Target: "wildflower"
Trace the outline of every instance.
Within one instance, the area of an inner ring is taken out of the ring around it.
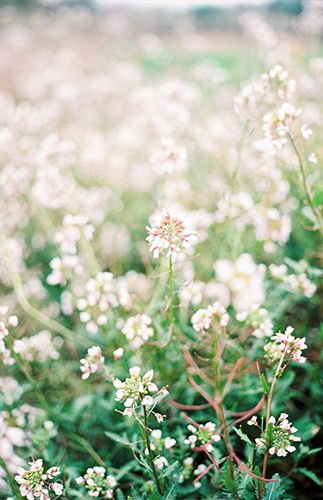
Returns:
[[[174,139],[166,137],[162,137],[160,141],[162,148],[152,154],[150,158],[150,162],[157,174],[160,173],[165,173],[172,174],[175,172],[179,172],[183,171],[187,169],[187,151],[185,147],[179,147],[175,145]]]
[[[308,158],[308,160],[312,163],[316,164],[317,162],[317,158],[315,153],[311,153]]]
[[[123,281],[114,278],[113,274],[108,272],[99,272],[96,277],[88,280],[85,286],[86,293],[86,297],[82,297],[77,300],[76,306],[79,311],[82,311],[79,314],[81,322],[86,323],[86,330],[92,334],[96,334],[99,330],[99,326],[105,325],[108,320],[107,311],[111,308],[116,308],[121,305],[126,306],[130,301],[130,296],[127,289],[127,284]]]
[[[18,467],[17,472],[18,473],[15,477],[16,482],[20,485],[19,488],[22,496],[26,496],[28,500],[33,500],[40,497],[43,500],[49,499],[48,489],[51,489],[58,496],[62,495],[63,485],[57,482],[53,483],[47,481],[54,478],[52,477],[60,474],[59,467],[51,467],[45,474],[44,471],[42,458],[35,461],[29,462],[30,469],[26,470],[22,467]]]
[[[309,136],[312,135],[313,131],[310,129],[308,129],[306,124],[303,124],[300,129],[300,132],[303,138],[308,139],[309,139]]]
[[[117,389],[115,401],[119,401],[124,400],[124,405],[126,408],[122,415],[133,416],[137,407],[146,405],[150,406],[154,404],[154,396],[158,395],[159,396],[165,393],[165,389],[158,390],[157,384],[152,383],[153,375],[153,370],[148,370],[141,378],[140,373],[141,370],[139,366],[134,366],[129,369],[130,377],[123,382],[119,379],[115,379],[113,385]],[[162,420],[162,416],[156,413],[156,417],[158,421]],[[152,397],[150,393],[155,393]]]
[[[255,304],[261,304],[265,298],[265,293],[263,283],[266,267],[262,264],[257,265],[249,254],[245,253],[240,255],[238,259],[234,263],[226,259],[219,259],[213,264],[218,282],[225,285],[225,288],[230,295],[234,309],[238,312],[246,311],[249,312]]]
[[[215,317],[220,321],[220,325],[223,329],[228,325],[229,317],[224,307],[217,301],[212,305],[207,306],[207,309],[200,309],[192,316],[191,320],[194,330],[198,332],[209,329],[212,321]]]
[[[106,475],[106,469],[100,466],[96,466],[92,468],[88,468],[84,477],[81,476],[76,479],[77,484],[84,486],[89,491],[89,495],[91,498],[95,498],[101,494],[104,494],[106,498],[113,498],[113,492],[112,488],[116,487],[116,481],[114,477],[110,475]]]
[[[246,423],[251,426],[254,425],[258,426],[257,420],[257,416],[254,416]]]
[[[302,356],[302,350],[307,348],[305,341],[305,337],[301,338],[296,338],[290,334],[294,331],[294,327],[288,326],[284,333],[279,332],[270,338],[275,342],[266,344],[264,348],[268,356],[273,360],[279,360],[284,353],[289,355],[292,360],[296,362],[303,363],[306,361],[306,358]]]
[[[154,251],[154,258],[158,258],[160,252],[164,249],[168,249],[167,257],[172,255],[175,260],[176,254],[180,252],[185,248],[190,248],[192,243],[196,238],[193,231],[190,230],[191,223],[190,219],[169,209],[167,210],[164,208],[162,212],[162,216],[155,216],[151,228],[147,227],[149,235],[146,239],[150,244],[150,251]]]
[[[201,425],[197,428],[191,425],[188,426],[188,430],[189,430],[193,433],[186,439],[184,441],[185,444],[189,444],[194,449],[197,445],[197,441],[200,441],[201,445],[205,447],[207,451],[211,452],[213,449],[212,443],[217,442],[221,439],[219,435],[215,433],[215,423],[209,422],[204,425]]]
[[[138,315],[134,317],[130,317],[123,326],[121,331],[135,348],[139,348],[144,342],[149,340],[149,339],[154,333],[153,329],[149,325],[151,324],[152,320],[148,315],[144,314],[142,315]]]
[[[154,462],[157,468],[161,470],[163,467],[168,465],[168,462],[166,458],[161,456],[161,457],[156,458]]]
[[[115,362],[116,361],[117,361],[122,357],[124,353],[124,349],[123,348],[119,348],[113,352]]]
[[[81,359],[80,362],[82,366],[80,368],[83,373],[82,375],[82,379],[87,379],[91,373],[95,373],[98,370],[103,368],[104,362],[104,358],[102,355],[101,348],[97,346],[93,346],[88,349],[87,357],[85,359]]]
[[[301,440],[301,438],[293,435],[298,431],[291,422],[288,421],[286,413],[281,413],[277,421],[276,421],[275,417],[271,416],[268,421],[269,424],[267,432],[262,433],[261,437],[255,440],[258,448],[261,449],[268,450],[271,455],[275,454],[280,457],[285,457],[288,452],[291,453],[296,450],[296,449],[293,443]]]

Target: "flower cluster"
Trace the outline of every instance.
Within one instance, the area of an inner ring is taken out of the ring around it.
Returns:
[[[112,488],[116,487],[116,481],[114,477],[110,475],[106,475],[106,471],[104,467],[96,466],[92,468],[88,468],[86,473],[83,478],[82,476],[76,478],[77,484],[84,486],[89,491],[89,495],[91,498],[95,498],[102,494],[103,494],[105,498],[113,498],[113,492]]]
[[[16,315],[9,316],[8,314],[9,310],[8,306],[0,306],[0,358],[4,364],[11,365],[14,363],[14,358],[11,357],[11,353],[9,349],[7,349],[5,344],[4,339],[9,333],[9,328],[18,326],[18,319]]]
[[[86,329],[89,333],[94,334],[98,333],[99,327],[105,325],[108,321],[108,311],[110,307],[115,308],[121,305],[125,306],[129,303],[130,298],[125,281],[120,282],[114,278],[112,273],[106,272],[101,272],[97,274],[96,279],[92,278],[86,282],[85,289],[87,293],[86,297],[78,298],[76,305],[77,309],[82,312],[79,314],[81,322],[86,323]]]
[[[198,332],[209,329],[214,318],[218,319],[222,328],[224,328],[228,325],[229,317],[225,309],[219,302],[216,302],[212,305],[207,306],[207,309],[200,309],[192,316],[191,321],[193,325],[194,330]]]
[[[289,103],[284,103],[281,108],[265,115],[263,118],[263,129],[267,138],[271,140],[274,145],[279,149],[287,142],[285,136],[290,132],[290,128],[289,122],[295,120],[300,115],[302,111],[301,109],[297,109]],[[300,135],[307,140],[312,133],[312,129],[308,129],[306,124],[303,124],[300,128]]]
[[[304,262],[299,262],[298,269],[295,269],[296,273],[288,274],[288,269],[286,265],[282,264],[279,266],[272,264],[269,267],[270,272],[272,277],[283,282],[283,283],[288,284],[293,291],[298,291],[302,293],[305,297],[310,298],[314,295],[317,287],[309,278],[307,272],[306,274],[306,267]],[[301,269],[304,267],[305,269]]]
[[[162,216],[153,216],[152,227],[147,227],[149,235],[146,239],[150,244],[150,251],[154,251],[154,258],[158,258],[160,252],[165,249],[168,249],[167,257],[172,255],[175,260],[176,254],[180,252],[185,248],[190,248],[196,237],[194,236],[195,232],[190,230],[191,224],[191,220],[183,215],[175,212],[169,209],[167,210],[164,208],[162,212]]]
[[[77,242],[81,240],[83,234],[86,240],[91,241],[93,237],[94,225],[88,224],[88,217],[81,215],[75,215],[67,214],[64,218],[61,226],[55,234],[54,238],[55,242],[60,244],[62,254],[68,254],[75,255],[77,252]]]
[[[221,439],[219,435],[215,433],[215,423],[209,422],[204,425],[200,425],[197,428],[192,425],[188,425],[187,429],[193,433],[184,440],[184,443],[190,445],[192,449],[197,447],[199,445],[204,447],[209,452],[213,451],[212,443],[217,442]]]
[[[54,239],[55,243],[59,243],[61,249],[62,257],[56,257],[50,261],[50,265],[52,272],[48,275],[46,280],[48,284],[53,285],[60,284],[64,286],[72,271],[77,277],[83,274],[84,270],[79,257],[77,254],[77,245],[83,237],[88,241],[91,241],[93,237],[94,226],[88,223],[88,217],[83,215],[75,215],[67,214],[64,218],[61,226],[54,235]]]
[[[281,359],[281,356],[289,355],[292,360],[296,362],[303,363],[306,361],[306,358],[302,356],[302,350],[307,348],[305,341],[305,337],[301,338],[296,338],[290,334],[294,331],[294,327],[288,326],[284,333],[279,332],[270,338],[275,341],[267,344],[263,347],[267,354],[267,356],[273,360],[278,361]]]
[[[18,473],[15,477],[16,482],[20,485],[19,489],[22,496],[26,496],[28,500],[33,500],[36,498],[40,498],[40,500],[47,500],[50,498],[49,491],[53,491],[56,496],[61,496],[63,489],[63,484],[56,482],[50,482],[55,476],[60,474],[60,470],[58,466],[49,468],[44,474],[43,459],[39,459],[29,463],[31,469],[27,470],[19,466],[17,470]]]
[[[126,378],[125,382],[120,381],[119,379],[115,379],[114,386],[117,389],[115,401],[125,400],[124,403],[125,408],[123,415],[131,416],[135,414],[136,408],[147,405],[150,406],[154,404],[154,398],[149,394],[154,393],[154,395],[158,396],[163,394],[167,394],[167,390],[164,388],[159,391],[156,384],[152,382],[153,378],[153,370],[148,370],[143,377],[140,377],[140,367],[136,366],[129,368],[130,378]],[[161,421],[160,415],[156,414],[157,421]]]
[[[185,147],[180,147],[176,146],[174,139],[167,137],[163,137],[160,142],[162,147],[161,150],[154,151],[150,158],[150,162],[157,174],[164,174],[162,173],[172,174],[176,172],[181,172],[187,169],[187,151]]]
[[[171,449],[176,444],[176,440],[175,439],[168,436],[166,438],[162,438],[162,434],[160,430],[156,429],[151,432],[152,441],[150,445],[151,450],[156,450],[160,453],[164,447],[166,449]]]
[[[94,373],[98,370],[102,369],[104,365],[104,358],[102,355],[101,348],[97,346],[93,346],[88,349],[87,357],[80,360],[81,366],[80,368],[82,372],[82,379],[87,379],[90,375],[90,374]]]
[[[266,336],[270,337],[273,333],[273,324],[268,316],[268,311],[265,309],[260,307],[259,304],[255,304],[248,313],[247,311],[242,311],[236,314],[236,319],[241,322],[244,322],[248,325],[252,326],[253,330],[253,335],[258,338],[262,338]]]
[[[257,265],[253,260],[250,254],[245,253],[240,255],[236,261],[232,262],[227,259],[219,259],[214,264],[217,281],[226,286],[221,291],[222,302],[227,306],[231,302],[237,312],[248,311],[256,304],[261,304],[265,299],[265,293],[263,283],[266,268],[264,264]],[[222,301],[227,299],[227,305]]]
[[[271,455],[275,454],[280,457],[286,457],[287,452],[292,453],[296,448],[291,443],[299,441],[302,439],[293,435],[298,431],[288,420],[288,414],[284,413],[281,413],[277,422],[275,417],[271,416],[268,421],[268,428],[267,432],[263,432],[261,437],[255,439],[258,449],[266,451],[267,449]],[[249,426],[254,425],[260,428],[259,424],[257,422],[257,417],[254,416],[247,422]]]
[[[133,347],[138,348],[146,341],[148,341],[150,337],[152,337],[154,333],[153,329],[149,326],[153,320],[146,314],[141,315],[137,315],[134,317],[130,317],[123,326],[121,331],[130,342]]]
[[[51,334],[48,330],[43,330],[38,333],[29,337],[25,337],[20,340],[14,340],[14,346],[13,348],[16,353],[19,353],[24,360],[31,361],[45,362],[46,360],[53,359],[58,359],[60,355],[56,347],[60,347],[63,343],[63,339],[60,337],[55,337],[53,340]]]
[[[293,79],[288,79],[288,71],[284,69],[281,65],[276,65],[267,73],[262,74],[260,80],[250,82],[244,86],[236,97],[234,104],[235,111],[238,115],[243,117],[250,116],[252,111],[253,116],[257,113],[260,103],[272,104],[277,99],[291,99],[296,87],[296,81]]]

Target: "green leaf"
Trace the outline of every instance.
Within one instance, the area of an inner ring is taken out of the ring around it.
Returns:
[[[264,374],[261,374],[261,383],[263,388],[266,395],[269,395],[270,394],[270,390],[265,377]]]
[[[271,478],[273,479],[277,479],[277,481],[268,483],[266,484],[265,489],[263,500],[275,500],[279,499],[283,491],[278,491],[280,486],[281,481],[278,473],[277,473]]]
[[[165,469],[162,474],[163,477],[166,477],[172,474],[178,467],[178,461],[176,461],[166,468]]]
[[[178,478],[174,478],[174,480],[169,491],[168,491],[164,497],[164,500],[175,500],[176,498],[176,491],[179,478],[179,475]]]
[[[304,468],[297,468],[296,467],[295,472],[299,472],[309,478],[315,483],[320,486],[322,486],[322,482],[313,471],[309,471],[308,469]]]
[[[135,460],[131,460],[131,461],[119,469],[118,473],[115,477],[115,478],[117,482],[125,475],[132,470],[137,469],[138,467],[138,462]]]
[[[255,491],[257,498],[261,498],[261,495],[262,483],[260,480],[256,479],[254,479]],[[256,466],[253,471],[257,476],[261,477],[262,474],[259,467],[257,466]]]
[[[132,444],[128,439],[126,435],[123,435],[121,436],[115,433],[109,431],[105,431],[105,435],[110,438],[110,439],[119,443],[123,445],[128,446],[132,449],[137,451],[138,453],[142,453],[140,449],[135,446],[133,442]]]
[[[239,429],[235,427],[233,427],[234,432],[240,437],[240,439],[246,443],[253,448],[254,448],[254,445],[247,435],[243,432],[241,428]]]
[[[237,494],[237,489],[234,480],[232,480],[231,475],[230,464],[229,460],[227,460],[226,465],[225,480],[225,484],[227,488],[231,493],[236,494]]]
[[[139,496],[139,495],[134,488],[131,489],[132,497],[130,497],[130,500],[146,500],[147,498],[145,494],[144,494],[141,496]]]

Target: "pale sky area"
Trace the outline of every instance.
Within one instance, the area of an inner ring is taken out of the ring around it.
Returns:
[[[201,1],[195,0],[94,0],[98,3],[102,5],[123,4],[143,6],[152,8],[157,7],[166,7],[185,8],[193,6],[195,7],[200,6],[215,6],[226,7],[240,5],[265,5],[270,3],[270,0],[199,0]]]

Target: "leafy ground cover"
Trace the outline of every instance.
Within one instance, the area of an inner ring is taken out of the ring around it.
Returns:
[[[181,29],[169,36],[133,30],[127,12],[93,13],[80,9],[35,12],[22,19],[11,7],[1,10],[0,201],[0,364],[0,497],[4,499],[92,498],[139,499],[291,499],[320,498],[322,493],[322,240],[323,236],[322,129],[323,62],[319,45],[309,38],[311,57],[305,57],[303,42],[277,34],[267,22],[252,12],[241,17],[246,38],[232,37],[229,51],[215,41],[229,42],[228,35],[201,34]]]

